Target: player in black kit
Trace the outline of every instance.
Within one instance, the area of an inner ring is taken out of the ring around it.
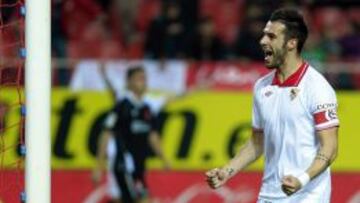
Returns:
[[[138,66],[129,69],[127,73],[127,91],[124,97],[116,102],[115,106],[108,116],[105,122],[105,131],[100,141],[98,156],[99,166],[104,165],[103,160],[105,156],[106,145],[110,136],[113,136],[116,144],[116,156],[111,169],[114,173],[117,185],[121,191],[121,196],[122,202],[127,203],[143,202],[147,200],[147,192],[145,178],[145,161],[148,151],[149,145],[155,153],[158,156],[164,161],[165,167],[169,168],[169,163],[163,154],[156,126],[156,119],[151,110],[149,105],[144,101],[144,94],[146,91],[146,77],[144,69]]]

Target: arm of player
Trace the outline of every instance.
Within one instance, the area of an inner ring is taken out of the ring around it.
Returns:
[[[240,171],[258,159],[262,155],[263,151],[263,131],[253,131],[252,135],[248,142],[242,147],[237,155],[232,159],[222,168],[216,168],[206,172],[206,178],[208,183],[211,188],[215,189],[223,185],[232,177]]]
[[[317,135],[319,139],[320,143],[320,147],[317,154],[312,163],[305,173],[300,175],[299,177],[289,176],[285,176],[283,179],[283,185],[282,187],[284,192],[289,195],[293,194],[310,181],[319,175],[327,169],[337,157],[338,145],[338,127],[333,127],[328,129],[317,131]]]
[[[170,169],[170,162],[168,160],[165,156],[163,152],[163,151],[159,134],[155,131],[152,131],[149,136],[149,142],[150,146],[154,152],[164,163],[165,170],[166,169]]]
[[[98,150],[96,156],[96,166],[93,172],[92,178],[95,184],[99,183],[101,179],[102,173],[105,168],[106,162],[105,164],[106,158],[106,150],[109,139],[111,135],[110,131],[106,130],[100,137],[99,141],[98,142]]]
[[[337,157],[338,147],[338,127],[334,127],[332,128],[320,131],[317,132],[317,136],[319,137],[320,143],[320,147],[319,151],[312,164],[308,169],[306,172],[310,175],[310,179],[313,179],[323,172],[327,167],[331,165],[336,158]]]
[[[106,85],[106,86],[111,93],[111,95],[114,101],[116,101],[116,91],[114,87],[107,76],[106,71],[105,65],[104,63],[106,62],[101,62],[100,64],[101,68],[100,66],[100,71]]]

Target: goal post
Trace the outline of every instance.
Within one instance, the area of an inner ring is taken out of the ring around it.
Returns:
[[[25,61],[25,86],[26,108],[26,124],[25,129],[26,135],[25,139],[26,145],[25,176],[25,194],[27,203],[50,203],[50,183],[51,179],[50,156],[51,151],[50,128],[50,102],[51,80],[51,56],[50,33],[50,24],[51,20],[50,13],[51,0],[26,0],[25,18],[26,63]]]

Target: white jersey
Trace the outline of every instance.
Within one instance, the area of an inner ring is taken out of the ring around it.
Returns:
[[[258,130],[263,131],[264,137],[264,145],[265,167],[259,198],[260,202],[290,202],[304,202],[299,199],[307,199],[307,194],[315,198],[308,202],[329,202],[331,189],[330,174],[329,168],[309,183],[299,191],[288,198],[281,188],[281,180],[284,176],[289,175],[297,176],[307,170],[313,161],[319,148],[319,141],[316,135],[316,131],[338,126],[336,94],[324,77],[308,64],[304,62],[299,69],[284,82],[280,83],[275,70],[258,80],[255,85],[254,92],[253,117],[252,123],[254,130]],[[300,196],[303,198],[294,200]]]

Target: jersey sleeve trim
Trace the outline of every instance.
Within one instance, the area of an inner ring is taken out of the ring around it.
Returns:
[[[315,126],[315,128],[317,131],[322,130],[323,130],[334,127],[339,127],[339,120],[335,119],[337,120],[334,120],[321,124]]]
[[[316,127],[315,130],[317,131],[326,130],[331,128],[340,127],[340,124],[338,123],[336,124],[331,124],[330,126],[330,124],[319,127]]]

